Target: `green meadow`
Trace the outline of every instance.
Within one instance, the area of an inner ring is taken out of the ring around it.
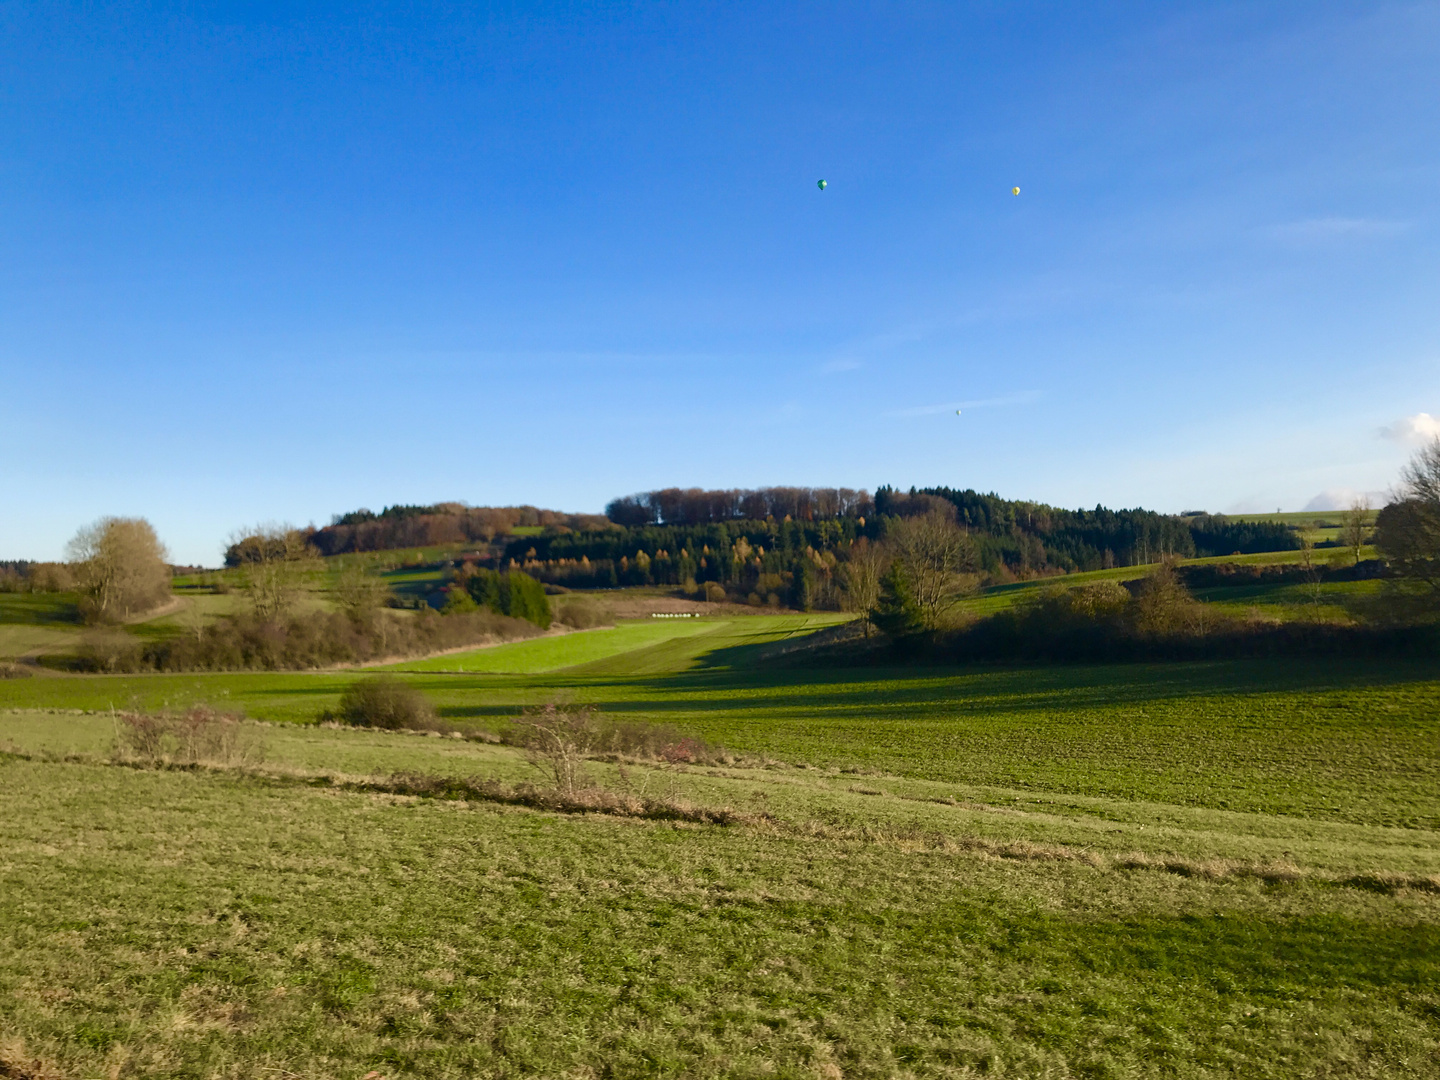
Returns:
[[[45,674],[0,681],[0,1057],[9,1076],[598,1077],[1427,1077],[1440,1068],[1440,673],[1423,661],[1345,659],[1030,667],[816,668],[802,647],[835,616],[790,615],[636,621],[390,666],[470,739],[314,726],[362,671],[84,676]],[[589,783],[636,798],[726,810],[730,823],[533,808],[486,797],[484,785],[544,782],[521,750],[493,742],[525,708],[549,701],[592,703],[614,720],[660,724],[714,747],[704,763],[590,761]],[[245,712],[266,752],[259,765],[145,769],[112,761],[118,710],[178,708],[197,701]],[[395,774],[473,779],[453,797],[416,797]]]

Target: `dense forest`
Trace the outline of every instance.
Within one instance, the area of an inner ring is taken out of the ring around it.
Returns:
[[[1153,562],[1167,555],[1184,557],[1296,549],[1301,541],[1283,524],[1232,522],[1219,515],[1173,516],[1142,510],[1069,510],[946,488],[897,490],[883,486],[873,495],[839,489],[776,488],[753,492],[668,489],[615,500],[606,508],[612,526],[599,530],[548,530],[542,535],[509,539],[499,559],[547,582],[580,588],[712,582],[739,596],[809,606],[834,586],[832,571],[856,539],[883,540],[893,520],[938,512],[952,517],[975,538],[979,572],[995,581]],[[752,517],[745,512],[780,507],[799,512]]]
[[[665,489],[613,499],[604,515],[570,514],[530,507],[471,507],[461,503],[388,507],[378,514],[364,509],[335,517],[328,527],[307,531],[308,542],[323,555],[437,545],[471,546],[474,561],[496,568],[523,570],[544,583],[575,588],[609,588],[639,585],[711,586],[734,598],[807,607],[828,601],[836,586],[834,571],[857,540],[883,541],[893,521],[937,512],[954,519],[975,540],[975,571],[991,582],[1153,562],[1165,556],[1187,557],[1295,549],[1301,541],[1282,523],[1238,523],[1217,515],[1170,516],[1146,510],[1070,510],[945,487],[900,491],[887,486],[873,493],[841,488]],[[226,552],[228,565],[244,562],[243,541]]]
[[[1169,516],[1142,509],[1110,510],[1099,505],[1093,510],[1065,510],[1042,504],[1002,499],[993,494],[939,487],[901,493],[883,487],[874,494],[877,514],[903,517],[930,510],[939,499],[954,507],[957,521],[977,538],[984,568],[994,573],[1003,565],[1016,574],[1061,570],[1069,572],[1151,563],[1165,556],[1202,557],[1297,549],[1301,542],[1293,531],[1279,522],[1234,522],[1221,515]]]

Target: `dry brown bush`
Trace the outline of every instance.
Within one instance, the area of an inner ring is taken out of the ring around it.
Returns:
[[[76,663],[83,670],[104,673],[130,673],[140,670],[143,663],[143,648],[140,641],[125,631],[118,628],[98,628],[89,631],[82,636],[76,655]]]
[[[232,714],[221,713],[205,705],[197,705],[182,713],[121,713],[116,716],[116,739],[113,755],[118,762],[151,766],[188,766],[199,765],[241,767],[258,764],[264,757],[264,744],[259,728]]]
[[[614,623],[614,614],[611,608],[586,599],[569,599],[558,605],[558,620],[576,630],[589,629]]]
[[[600,741],[598,714],[593,707],[586,705],[575,706],[551,702],[525,714],[515,722],[516,741],[524,748],[530,763],[555,784],[557,790],[568,795],[588,786],[583,761],[597,751]]]

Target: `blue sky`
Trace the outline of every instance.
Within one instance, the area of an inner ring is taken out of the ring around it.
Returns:
[[[229,531],[255,521],[319,522],[359,506],[449,500],[598,511],[613,496],[660,486],[948,484],[1055,503],[1223,511],[1291,509],[1389,486],[1417,441],[1440,426],[1440,4],[694,4],[300,5],[0,4],[0,557],[56,558],[77,527],[104,514],[148,516],[178,560],[215,564]]]

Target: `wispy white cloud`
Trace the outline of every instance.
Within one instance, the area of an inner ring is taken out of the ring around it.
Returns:
[[[1412,416],[1406,417],[1380,429],[1379,434],[1384,438],[1411,446],[1419,446],[1427,444],[1440,437],[1440,420],[1425,412],[1421,412]]]
[[[890,417],[915,417],[947,413],[969,409],[978,409],[1030,403],[1040,396],[1039,391],[1025,391],[994,398],[949,402],[888,411],[884,415]]]
[[[1368,500],[1372,507],[1382,507],[1388,500],[1385,493],[1376,491],[1360,491],[1343,487],[1326,489],[1315,496],[1305,505],[1304,510],[1308,512],[1325,511],[1339,511],[1349,509],[1358,500]]]
[[[1369,238],[1394,235],[1406,231],[1410,226],[1410,222],[1384,219],[1340,217],[1336,216],[1301,220],[1273,226],[1269,231],[1276,238],[1293,241],[1319,241],[1346,238]]]

